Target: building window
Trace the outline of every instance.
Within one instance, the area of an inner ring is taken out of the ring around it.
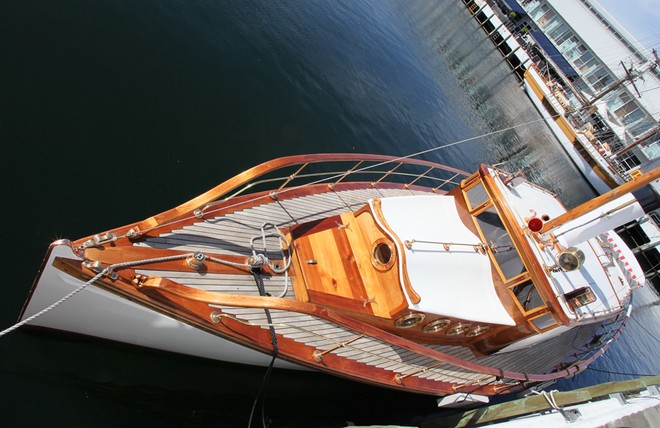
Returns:
[[[644,115],[644,117],[636,123],[630,125],[629,128],[630,133],[635,137],[639,136],[645,133],[655,126],[656,122],[652,117],[648,115]]]
[[[565,38],[561,45],[558,46],[560,52],[566,56],[574,49],[578,46],[580,42],[576,35],[572,35],[569,37]]]
[[[615,111],[631,101],[631,97],[627,92],[623,90],[619,90],[616,94],[616,96],[610,96],[608,93],[607,102],[607,106],[610,111]]]
[[[618,123],[627,127],[627,131],[634,137],[641,135],[653,127],[655,123],[654,119],[644,111],[635,98],[633,98],[625,89],[621,88],[605,97],[607,107]]]
[[[546,22],[544,30],[545,33],[548,34],[550,33],[561,26],[562,22],[562,21],[559,17],[555,15]]]
[[[591,52],[586,52],[576,59],[573,63],[574,67],[582,74],[588,73],[593,67],[597,66],[597,60]]]
[[[652,161],[659,157],[660,157],[660,145],[658,141],[656,141],[649,145],[641,148],[644,153],[648,158],[648,159]]]
[[[618,162],[625,170],[629,170],[634,168],[640,165],[641,163],[635,154],[629,151],[623,154],[618,157]]]
[[[645,115],[639,108],[635,101],[632,100],[618,108],[613,112],[616,117],[620,119],[618,120],[625,125],[629,125],[641,119]]]
[[[614,80],[608,72],[603,66],[599,66],[591,72],[585,75],[584,78],[592,87],[596,91],[600,91],[604,89],[610,85]]]
[[[554,41],[557,46],[561,45],[561,44],[571,37],[575,37],[573,33],[566,24],[562,24],[561,26],[554,30],[554,34],[550,36]]]
[[[535,22],[551,9],[549,7],[547,4],[543,4],[537,3],[537,4],[531,7],[528,12],[529,15]]]
[[[583,55],[588,52],[588,49],[582,44],[576,44],[571,50],[566,52],[564,56],[566,57],[566,59],[572,62],[576,61],[579,58]]]
[[[552,19],[556,18],[556,14],[551,9],[550,11],[548,7],[546,12],[538,19],[537,23],[540,28],[544,30],[546,29],[546,26],[550,24],[550,23]]]

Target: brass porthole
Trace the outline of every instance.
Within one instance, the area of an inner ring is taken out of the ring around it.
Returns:
[[[490,330],[490,326],[477,326],[477,327],[470,330],[466,333],[466,336],[470,337],[474,337],[482,334]]]
[[[472,325],[469,323],[457,323],[450,327],[446,332],[446,334],[450,336],[463,334]]]
[[[395,322],[395,326],[398,328],[410,328],[415,326],[419,324],[425,317],[425,315],[420,313],[411,313],[399,318]]]
[[[395,262],[395,252],[393,244],[385,238],[380,238],[373,244],[371,253],[372,257],[372,264],[376,269],[381,270],[387,270],[391,268]]]
[[[423,327],[423,331],[426,333],[434,333],[439,331],[443,329],[448,326],[451,322],[451,320],[447,319],[437,319],[428,323]]]

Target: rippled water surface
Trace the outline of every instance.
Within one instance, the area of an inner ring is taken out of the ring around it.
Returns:
[[[569,207],[590,198],[591,190],[563,153],[492,46],[458,0],[400,2],[383,0],[163,2],[152,1],[54,2],[25,0],[0,4],[0,138],[4,152],[2,174],[6,244],[9,251],[0,316],[3,328],[14,323],[49,243],[61,237],[78,238],[154,215],[193,197],[249,166],[281,155],[321,152],[361,152],[402,155],[426,151],[422,157],[472,171],[481,163],[503,163],[504,169],[524,171],[530,178],[558,193]],[[124,426],[245,426],[264,370],[190,358],[110,344],[19,331],[0,340],[0,409],[7,426],[67,425]],[[276,371],[266,394],[265,416],[275,426],[340,426],[350,421],[365,424],[411,424],[434,411],[434,398],[380,390],[315,373]],[[645,330],[658,337],[658,306],[641,307],[638,324],[595,366],[602,370],[632,373],[658,371],[657,344]],[[571,382],[609,381],[611,374],[587,372]]]

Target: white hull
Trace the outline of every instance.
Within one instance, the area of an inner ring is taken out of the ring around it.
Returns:
[[[213,335],[134,303],[94,286],[89,286],[58,306],[30,322],[30,326],[37,326],[130,344],[171,352],[229,362],[263,366],[267,366],[271,360],[270,356]],[[84,284],[52,266],[55,256],[78,259],[68,245],[52,245],[46,262],[21,319],[27,318],[58,301]],[[278,359],[275,367],[302,369],[303,367]]]

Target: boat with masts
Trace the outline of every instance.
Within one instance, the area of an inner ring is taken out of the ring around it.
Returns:
[[[597,192],[602,194],[620,185],[629,180],[629,172],[618,165],[614,160],[614,154],[608,143],[600,140],[596,137],[593,124],[580,116],[579,123],[575,116],[569,116],[568,112],[574,110],[559,84],[550,80],[533,66],[529,66],[524,74],[523,82],[524,88],[530,99],[544,119],[566,152],[588,181]]]
[[[658,140],[660,129],[656,120],[650,114],[642,121],[643,112],[638,110],[627,119],[626,114],[633,111],[631,97],[643,98],[641,94],[657,88],[657,84],[652,84],[641,91],[637,87],[640,82],[657,82],[658,56],[654,49],[643,55],[639,52],[622,56],[620,63],[622,68],[612,72],[617,78],[607,85],[600,82],[610,81],[605,77],[600,77],[597,83],[581,75],[580,71],[593,70],[594,66],[584,67],[580,55],[566,44],[561,47],[566,51],[557,50],[558,42],[553,44],[547,34],[568,34],[549,30],[559,23],[554,23],[548,29],[526,15],[529,10],[539,8],[540,2],[492,2],[481,0],[463,0],[467,9],[502,54],[537,110],[575,165],[595,191],[602,194],[622,184],[631,178],[655,167],[652,145]],[[594,54],[581,45],[586,57],[594,58]],[[633,55],[640,61],[625,65]],[[630,93],[621,93],[622,87],[628,87]],[[652,103],[644,109],[653,112]],[[612,100],[615,93],[620,101]],[[630,102],[625,109],[621,107]]]
[[[630,308],[631,290],[645,279],[631,251],[612,229],[644,214],[630,191],[660,177],[660,168],[570,211],[551,192],[510,173],[485,165],[473,174],[425,160],[356,154],[315,154],[275,159],[242,172],[187,203],[144,220],[73,241],[57,240],[50,247],[17,324],[54,329],[173,352],[233,362],[312,369],[379,386],[432,395],[471,394],[489,396],[519,391],[537,383],[572,375],[597,358],[620,332]]]
[[[643,171],[637,166],[624,165],[618,158],[636,146],[657,135],[657,128],[652,129],[634,143],[617,151],[601,135],[610,135],[596,130],[599,126],[597,122],[604,123],[611,129],[617,129],[619,134],[624,135],[624,127],[616,124],[604,103],[595,101],[577,109],[570,102],[571,95],[562,84],[552,79],[548,73],[544,73],[532,64],[524,72],[522,84],[528,96],[566,152],[587,180],[598,193],[604,193],[624,183]],[[622,83],[623,79],[612,87]]]

